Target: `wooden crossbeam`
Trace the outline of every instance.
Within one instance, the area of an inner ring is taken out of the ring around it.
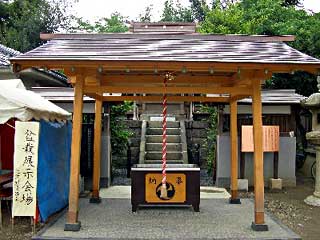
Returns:
[[[229,97],[215,97],[195,96],[168,96],[167,98],[169,102],[214,102],[225,103],[229,102]],[[161,96],[105,96],[104,98],[103,96],[103,101],[108,102],[132,101],[151,102],[161,102],[163,97]]]
[[[159,87],[143,87],[145,86],[137,87],[128,87],[122,86],[124,87],[104,86],[86,86],[84,90],[85,94],[100,92],[105,93],[135,93],[156,94],[160,94],[164,93],[169,94],[220,94],[243,95],[251,95],[252,92],[250,88],[246,87],[216,87],[218,88],[208,87],[167,87],[166,89]]]
[[[102,96],[98,94],[94,93],[87,93],[84,95],[88,95],[87,96],[92,98],[96,100],[100,100],[101,101],[102,100]]]
[[[245,98],[251,97],[251,95],[234,95],[236,96],[231,96],[230,98],[230,102],[234,101],[238,101]]]
[[[179,61],[130,61],[124,60],[120,61],[108,60],[75,59],[69,60],[51,58],[53,59],[27,59],[11,60],[15,72],[18,72],[24,69],[32,67],[41,67],[49,69],[63,69],[65,73],[69,76],[73,74],[82,72],[90,69],[96,71],[98,66],[104,69],[117,70],[115,69],[122,70],[126,69],[137,70],[152,70],[156,69],[159,71],[179,71],[179,73],[184,66],[189,71],[208,71],[209,67],[215,70],[213,71],[237,72],[239,68],[249,70],[263,70],[267,69],[274,73],[289,73],[295,71],[307,71],[314,74],[318,73],[320,69],[317,63],[312,64],[308,63],[253,63],[225,62],[205,62],[199,61],[195,62]]]
[[[107,75],[102,77],[102,84],[100,85],[121,84],[128,84],[126,83],[134,84],[163,83],[163,80],[164,76],[158,75],[142,75],[137,74],[133,75]],[[181,74],[177,76],[176,76],[174,80],[167,83],[178,84],[198,84],[217,83],[221,84],[226,83],[231,83],[231,77],[229,76],[224,76],[204,75],[206,76],[200,75]]]
[[[233,86],[238,85],[238,86],[245,85],[249,85],[253,82],[252,81],[257,79],[261,81],[269,79],[272,77],[272,72],[267,69],[261,70],[243,70],[239,69],[237,74],[235,74],[230,78],[230,82],[234,83],[233,84]]]

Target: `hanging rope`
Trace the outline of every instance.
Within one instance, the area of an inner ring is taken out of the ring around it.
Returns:
[[[162,129],[163,133],[162,138],[162,179],[161,196],[159,196],[163,199],[167,199],[167,189],[166,182],[167,184],[166,175],[166,170],[167,150],[167,132],[166,134],[167,126],[167,95],[165,92],[163,95],[163,109],[162,114],[163,118],[162,123]],[[167,81],[169,77],[169,76],[168,72],[165,76],[164,81],[164,90],[166,90],[167,85]]]

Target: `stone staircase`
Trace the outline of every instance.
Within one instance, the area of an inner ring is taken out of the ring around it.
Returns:
[[[142,129],[140,151],[140,155],[139,164],[162,164],[162,121],[146,121],[144,120],[142,124]],[[185,129],[184,121],[167,121],[167,164],[187,164],[188,162],[187,149]]]

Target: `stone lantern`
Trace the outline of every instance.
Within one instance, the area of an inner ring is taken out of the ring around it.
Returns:
[[[313,194],[313,195],[308,196],[304,201],[309,205],[316,206],[320,206],[320,76],[318,76],[317,79],[318,84],[317,86],[319,90],[318,92],[313,94],[308,98],[306,100],[302,101],[302,106],[311,110],[312,114],[312,131],[306,134],[306,138],[309,143],[313,144],[316,151],[316,169],[315,186],[315,190]]]

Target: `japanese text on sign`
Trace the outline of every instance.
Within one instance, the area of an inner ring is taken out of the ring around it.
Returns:
[[[16,122],[15,133],[14,167],[13,194],[13,203],[12,216],[35,216],[36,208],[36,199],[37,177],[38,152],[39,138],[39,122]]]

